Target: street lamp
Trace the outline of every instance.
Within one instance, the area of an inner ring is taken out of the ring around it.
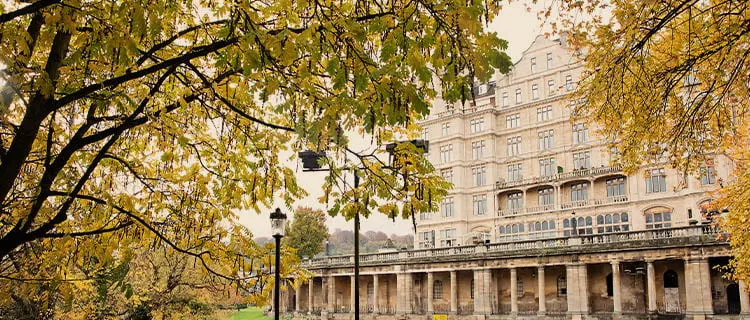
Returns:
[[[354,310],[354,319],[359,320],[359,265],[360,261],[359,256],[359,237],[360,223],[359,214],[357,211],[354,216],[354,289],[355,293]],[[302,160],[303,167],[303,171],[329,171],[329,169],[324,169],[320,164],[320,160],[327,158],[325,152],[318,152],[306,150],[298,153],[299,158]],[[386,150],[389,154],[389,161],[392,165],[396,160],[397,155],[396,148],[399,143],[411,143],[423,152],[428,152],[429,144],[428,140],[420,140],[403,141],[386,145]],[[363,168],[354,168],[354,188],[359,188],[359,176],[357,170]],[[389,166],[382,168],[397,169]],[[355,202],[359,201],[357,196]]]
[[[571,220],[572,234],[573,236],[577,236],[578,235],[577,228],[577,221],[575,216],[575,212],[574,211],[571,213],[573,218]]]
[[[285,223],[287,218],[286,214],[282,213],[280,209],[276,208],[270,215],[272,235],[275,240],[276,247],[275,250],[275,275],[274,298],[274,320],[279,320],[280,273],[280,251],[281,239],[285,233]]]

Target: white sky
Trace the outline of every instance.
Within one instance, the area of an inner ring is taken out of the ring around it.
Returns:
[[[514,62],[521,58],[521,54],[541,31],[540,22],[537,18],[535,9],[528,13],[522,1],[514,1],[510,4],[505,6],[493,22],[489,25],[488,29],[497,32],[499,37],[508,41],[509,45],[507,52]],[[394,233],[401,235],[413,233],[411,220],[396,219],[395,223],[382,214],[376,212],[370,218],[361,220],[361,232],[372,231],[381,231],[389,235]],[[311,195],[296,202],[295,207],[301,205],[325,210],[325,204],[320,204],[316,199],[322,195],[320,188],[325,172],[312,173],[308,172],[301,172],[301,164],[296,172],[299,183],[306,188]],[[270,224],[269,217],[271,208],[259,214],[251,211],[240,212],[240,222],[249,228],[256,237],[262,236],[266,237],[270,236]],[[337,229],[353,230],[353,222],[340,217],[328,217],[327,224],[331,232]],[[287,209],[280,205],[283,211],[291,218],[292,214]]]

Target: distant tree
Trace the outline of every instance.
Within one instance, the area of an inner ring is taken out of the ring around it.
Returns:
[[[562,0],[559,7],[550,8],[541,15],[548,18],[553,11],[562,13],[561,23],[555,25],[571,31],[571,44],[585,55],[584,62],[586,69],[574,98],[578,101],[574,111],[580,120],[589,120],[600,124],[600,133],[618,149],[621,163],[628,172],[636,171],[642,164],[664,162],[688,175],[697,175],[701,167],[712,165],[713,156],[721,155],[734,165],[733,175],[715,195],[714,207],[730,211],[720,223],[724,230],[729,232],[734,258],[732,265],[736,277],[750,282],[750,235],[747,231],[747,222],[750,218],[750,153],[750,87],[747,82],[750,71],[750,7],[747,1],[708,1],[686,0],[669,1],[587,0]],[[589,17],[581,20],[582,13]],[[595,12],[608,12],[604,16]]]
[[[294,213],[292,221],[287,222],[287,236],[283,239],[287,245],[297,249],[297,253],[302,257],[312,257],[324,250],[324,242],[329,236],[328,228],[325,224],[326,220],[326,215],[324,211],[307,207],[298,207]]]

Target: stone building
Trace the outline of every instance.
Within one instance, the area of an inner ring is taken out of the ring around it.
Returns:
[[[626,175],[616,163],[618,151],[596,135],[592,124],[572,122],[569,94],[575,87],[583,69],[562,40],[551,40],[539,35],[515,65],[511,73],[474,87],[475,99],[463,105],[436,103],[431,115],[422,124],[431,148],[427,157],[454,187],[440,205],[439,212],[419,216],[414,250],[361,255],[360,310],[363,318],[421,318],[435,314],[447,314],[451,317],[518,318],[601,318],[684,317],[695,319],[727,317],[750,312],[750,303],[744,284],[725,280],[721,267],[728,263],[728,248],[719,231],[710,224],[710,214],[703,210],[711,199],[709,195],[731,172],[721,157],[703,165],[697,176],[686,176],[662,163],[642,167],[635,173]],[[310,282],[284,292],[286,310],[348,320],[354,304],[352,256],[335,256],[312,259],[305,264],[315,274]]]

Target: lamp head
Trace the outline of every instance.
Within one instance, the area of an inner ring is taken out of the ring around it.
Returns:
[[[271,221],[272,235],[276,237],[276,236],[283,237],[285,234],[285,224],[287,217],[287,215],[281,212],[280,208],[276,208],[276,210],[271,213],[270,217]]]

